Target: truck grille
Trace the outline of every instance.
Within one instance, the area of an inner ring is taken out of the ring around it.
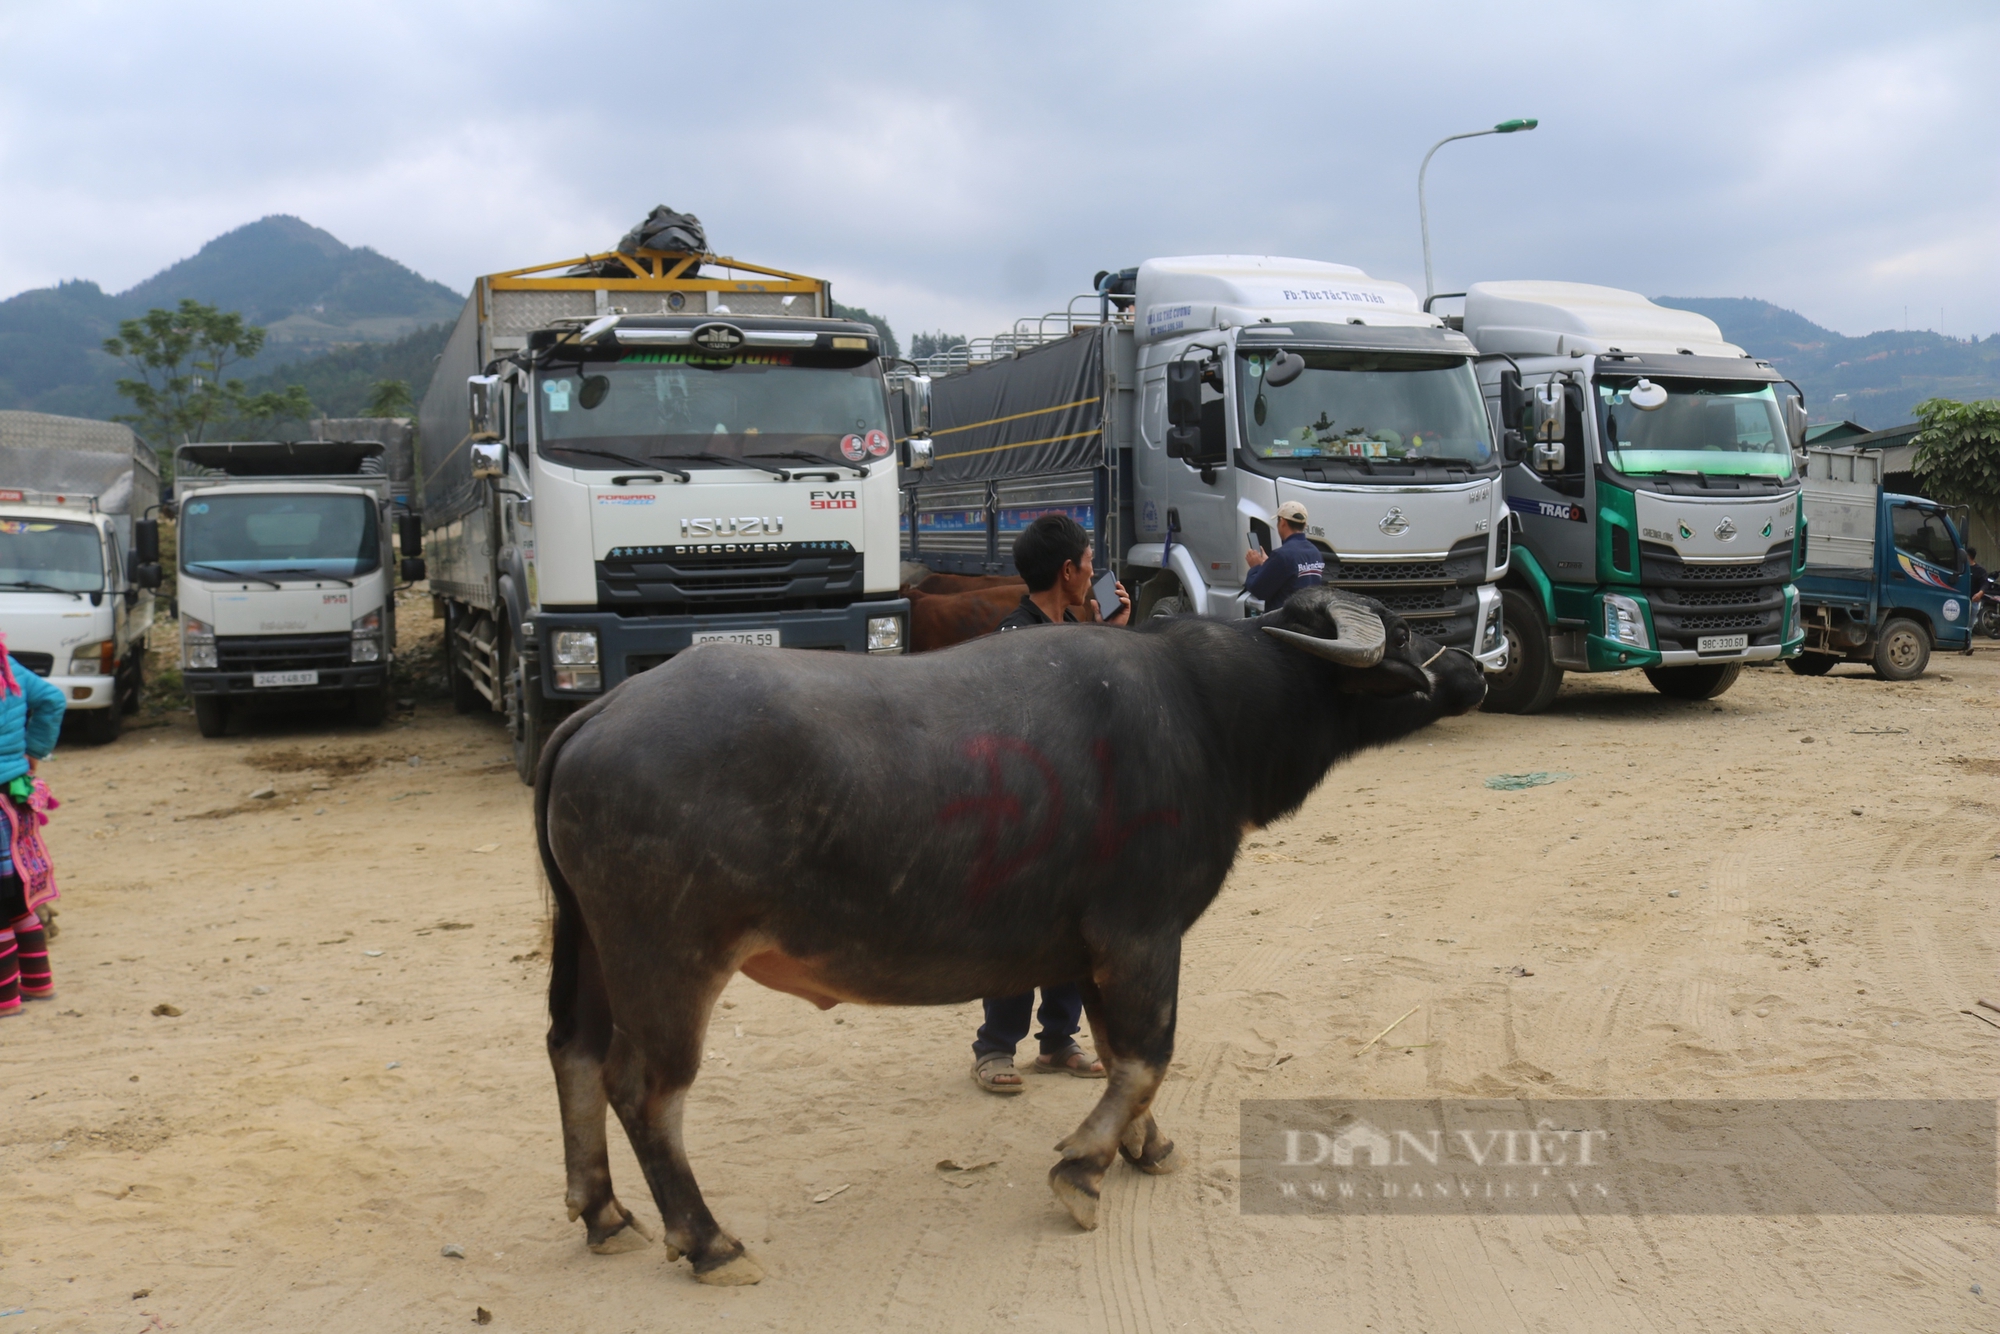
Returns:
[[[1458,542],[1443,561],[1375,562],[1343,560],[1336,554],[1329,556],[1324,577],[1327,582],[1342,586],[1408,583],[1466,585],[1480,583],[1485,573],[1487,538],[1477,537]]]
[[[218,669],[227,672],[304,670],[345,667],[350,664],[352,639],[348,632],[336,632],[328,634],[279,636],[219,636],[217,640]]]
[[[772,542],[615,548],[595,565],[600,606],[636,613],[675,611],[715,614],[775,608],[842,608],[863,592],[862,555],[846,542]]]
[[[1697,650],[1701,636],[1725,633],[1746,633],[1751,646],[1777,645],[1782,638],[1784,597],[1783,588],[1791,573],[1792,548],[1790,543],[1770,547],[1763,559],[1728,565],[1693,565],[1683,562],[1670,547],[1641,542],[1642,582],[1653,610],[1655,631],[1662,650]]]
[[[21,665],[38,676],[47,677],[52,673],[54,662],[52,654],[24,651],[10,651],[10,656]]]
[[[1472,649],[1477,617],[1477,589],[1486,571],[1487,538],[1475,536],[1456,543],[1444,561],[1363,562],[1341,560],[1336,554],[1328,557],[1324,581],[1374,599],[1406,619],[1413,631],[1446,646]]]

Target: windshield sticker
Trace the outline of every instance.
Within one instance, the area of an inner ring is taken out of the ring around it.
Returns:
[[[599,493],[596,497],[596,502],[600,505],[625,506],[649,506],[655,503],[656,495],[651,493],[621,493]]]
[[[15,535],[25,534],[28,530],[28,526],[25,522],[17,521],[0,521],[0,534]]]
[[[848,434],[842,438],[839,448],[843,456],[850,461],[858,463],[864,461],[868,453],[867,444],[860,435]]]
[[[866,438],[866,450],[871,457],[878,458],[886,457],[890,453],[891,445],[887,433],[879,429],[875,429],[868,432]]]
[[[620,357],[620,363],[657,364],[687,364],[699,366],[724,367],[735,364],[789,366],[793,364],[793,354],[788,352],[744,352],[728,355],[703,352],[645,352],[625,354]]]
[[[1511,510],[1527,515],[1583,522],[1588,521],[1584,507],[1563,502],[1556,502],[1510,497],[1506,501]]]
[[[552,412],[568,412],[570,408],[570,399],[572,387],[571,380],[565,379],[543,381],[543,389],[548,401],[548,409]]]
[[[208,502],[193,502],[185,506],[185,513],[192,515],[199,515],[208,513],[210,508]]]

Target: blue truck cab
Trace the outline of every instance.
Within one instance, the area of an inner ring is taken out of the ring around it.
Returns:
[[[1803,504],[1807,542],[1804,574],[1797,580],[1806,639],[1802,653],[1787,664],[1800,675],[1820,676],[1842,661],[1868,663],[1883,680],[1910,680],[1923,674],[1933,648],[1964,650],[1971,640],[1970,562],[1961,536],[1942,505],[1925,498],[1884,491],[1880,453],[1850,449],[1808,449]]]

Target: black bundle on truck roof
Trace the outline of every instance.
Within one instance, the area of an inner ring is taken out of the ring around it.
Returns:
[[[176,450],[177,465],[232,477],[280,477],[291,478],[383,476],[387,474],[386,446],[377,441],[343,441],[315,440],[290,442],[234,442],[185,445]]]

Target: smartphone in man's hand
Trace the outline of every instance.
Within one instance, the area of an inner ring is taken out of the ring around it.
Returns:
[[[1122,605],[1118,595],[1118,582],[1115,571],[1107,570],[1094,581],[1092,592],[1098,606],[1100,620],[1108,620],[1120,612]]]
[[[1249,549],[1269,554],[1263,540],[1255,529],[1250,529],[1248,533]]]

